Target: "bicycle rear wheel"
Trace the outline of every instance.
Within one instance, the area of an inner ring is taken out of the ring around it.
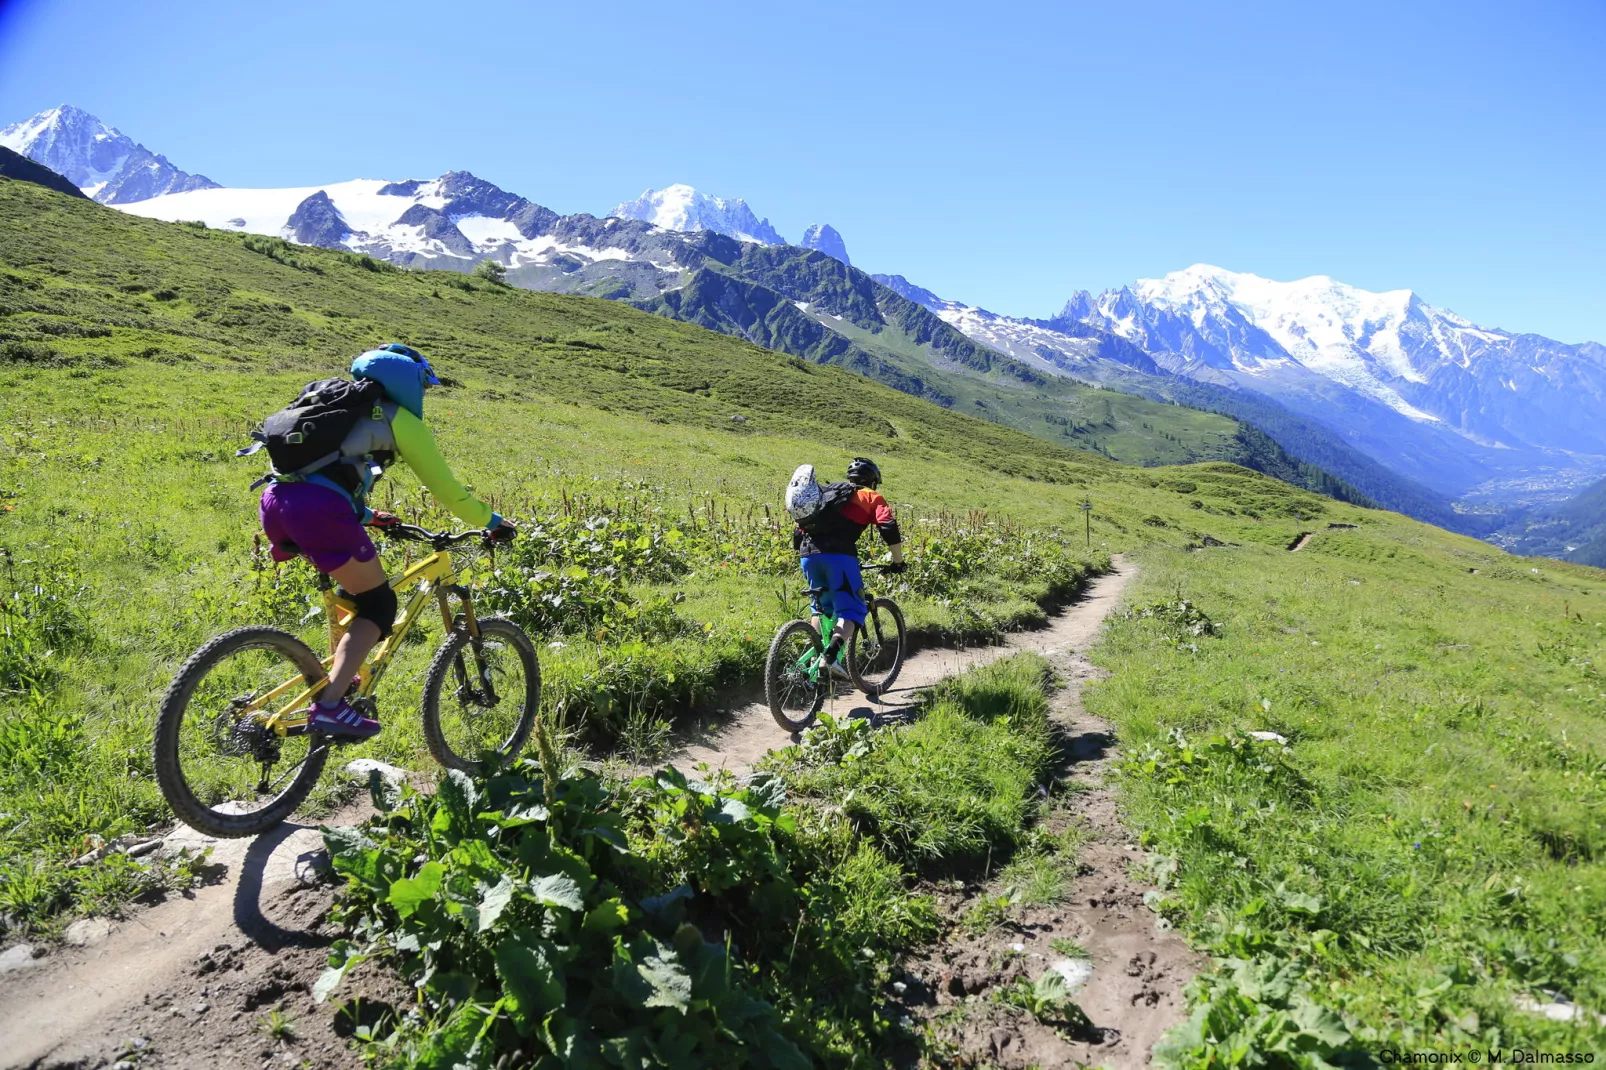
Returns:
[[[423,730],[431,753],[442,766],[476,775],[488,774],[510,762],[528,740],[538,713],[541,683],[537,650],[526,634],[514,623],[500,616],[479,617],[480,644],[472,643],[465,627],[455,627],[439,648],[426,673],[423,698]]]
[[[780,727],[790,732],[801,731],[813,723],[830,692],[830,677],[823,671],[812,667],[824,650],[819,634],[809,621],[795,620],[782,626],[774,638],[766,661],[765,682],[766,697],[772,716]]]
[[[872,697],[882,694],[892,686],[902,668],[907,647],[905,622],[899,606],[889,598],[877,597],[870,603],[864,625],[856,629],[849,644],[847,664],[855,685]]]
[[[165,696],[157,720],[154,751],[155,774],[160,791],[181,821],[206,834],[228,838],[253,836],[283,821],[303,802],[322,773],[329,743],[321,734],[279,736],[262,721],[326,675],[317,655],[297,637],[273,627],[249,626],[231,630],[205,644],[182,667]],[[260,712],[247,709],[262,697],[293,680],[292,687]]]

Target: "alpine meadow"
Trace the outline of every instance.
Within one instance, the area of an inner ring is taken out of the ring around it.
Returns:
[[[809,614],[780,492],[803,461],[835,477],[855,455],[875,458],[904,530],[910,570],[871,581],[901,604],[916,650],[974,650],[1044,626],[1113,568],[1136,570],[1095,645],[1081,702],[1110,727],[1115,790],[1148,923],[1181,936],[1205,963],[1153,1059],[1170,1068],[1375,1066],[1384,1050],[1606,1052],[1606,571],[1506,553],[1490,544],[1224,462],[1135,465],[1228,450],[1237,425],[1223,415],[1061,384],[1006,398],[967,378],[952,409],[865,377],[611,300],[513,288],[490,272],[409,271],[367,256],[135,216],[22,181],[0,178],[0,947],[55,947],[75,920],[126,917],[210,879],[204,855],[102,850],[172,823],[153,778],[151,736],[162,694],[190,653],[225,628],[272,623],[319,647],[327,635],[311,568],[268,558],[250,486],[264,463],[234,456],[263,417],[379,342],[415,345],[441,374],[425,413],[456,473],[523,533],[470,562],[478,599],[537,639],[543,685],[538,735],[516,767],[486,779],[438,770],[418,724],[421,680],[441,627],[404,647],[378,699],[384,734],[340,752],[408,770],[405,784],[327,774],[304,814],[322,821],[371,795],[373,817],[325,831],[334,889],[328,973],[306,979],[361,1058],[381,1067],[1005,1066],[1008,1059],[951,1042],[965,1021],[1000,1013],[1079,1036],[1096,1027],[1049,975],[919,1008],[905,965],[957,938],[1020,941],[1025,910],[1064,897],[1087,855],[1065,807],[1093,788],[1048,705],[1067,680],[1026,652],[932,685],[909,718],[851,718],[841,707],[742,775],[674,763],[675,741],[752,691],[778,625]],[[435,530],[456,526],[401,465],[377,486],[372,504]],[[1092,425],[1113,409],[1097,452],[1053,421],[1056,399],[1073,396]],[[362,977],[391,993],[373,1016],[352,1009]],[[1002,422],[964,415],[996,398],[1022,409]],[[388,542],[387,569],[419,555]]]

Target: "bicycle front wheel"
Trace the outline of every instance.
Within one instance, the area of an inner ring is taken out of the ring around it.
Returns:
[[[436,652],[426,674],[423,699],[423,729],[430,751],[441,765],[475,775],[485,775],[509,763],[526,743],[535,723],[540,700],[541,678],[536,647],[521,628],[506,618],[491,616],[478,619],[480,643],[473,643],[465,627],[455,627]]]
[[[780,727],[790,732],[800,732],[814,722],[830,691],[830,676],[816,665],[823,650],[819,634],[809,621],[795,620],[782,626],[774,638],[766,661],[765,684],[766,697],[772,716]]]
[[[211,836],[234,838],[257,834],[285,820],[308,795],[324,768],[329,744],[323,735],[280,735],[265,725],[266,719],[326,676],[317,654],[294,635],[271,627],[249,626],[228,631],[204,645],[184,664],[165,696],[158,717],[153,757],[158,788],[181,821]],[[265,704],[262,700],[277,690],[279,694]]]
[[[901,609],[890,599],[877,597],[870,603],[864,625],[856,629],[848,649],[848,669],[856,686],[872,697],[880,695],[892,687],[902,667],[907,649],[906,628]]]

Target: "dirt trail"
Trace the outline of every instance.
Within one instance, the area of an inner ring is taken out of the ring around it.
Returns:
[[[82,1070],[118,1065],[215,1070],[249,1066],[360,1066],[336,1032],[326,1007],[317,1014],[308,990],[324,964],[333,933],[322,926],[331,898],[330,886],[316,882],[323,842],[315,826],[288,823],[253,840],[213,841],[182,826],[167,839],[172,846],[213,847],[214,879],[184,896],[176,896],[109,924],[97,918],[68,932],[84,942],[29,961],[14,952],[13,969],[0,974],[0,1066]],[[294,1040],[277,1040],[264,1033],[261,1020],[277,1008],[293,1018]],[[332,823],[351,823],[367,817],[366,801],[329,818]]]
[[[1102,675],[1083,655],[1134,569],[1120,562],[1118,572],[1099,581],[1056,631],[1068,640],[1040,647],[1065,683],[1051,699],[1050,710],[1066,741],[1061,778],[1079,789],[1045,819],[1049,829],[1077,826],[1082,834],[1077,878],[1064,903],[1014,910],[1008,923],[978,936],[956,928],[942,944],[905,964],[913,1012],[933,1020],[938,1036],[953,1046],[960,1059],[1010,1070],[1032,1066],[1100,1065],[1116,1069],[1147,1066],[1152,1045],[1185,1015],[1182,989],[1204,963],[1175,932],[1159,929],[1142,896],[1152,887],[1130,871],[1144,856],[1119,814],[1116,794],[1105,778],[1117,756],[1110,726],[1086,712],[1080,698],[1085,683]],[[1050,969],[1081,981],[1071,997],[1087,1016],[1093,1029],[1075,1039],[991,998],[998,989],[1023,978],[1032,982]],[[982,897],[1000,893],[996,879],[936,891],[945,916],[955,922]],[[1086,950],[1087,958],[1063,953],[1067,941]]]
[[[236,1067],[358,1067],[328,1006],[313,1003],[309,993],[337,933],[324,922],[333,894],[315,875],[323,856],[316,826],[289,823],[255,840],[211,841],[183,827],[169,837],[170,846],[211,846],[216,867],[211,882],[108,924],[97,919],[74,932],[83,941],[31,959],[14,947],[0,961],[0,1067],[64,1070],[122,1067],[224,1070]],[[1110,1043],[1075,1049],[1116,1066],[1142,1065],[1151,1041],[1179,1015],[1178,990],[1193,970],[1187,951],[1175,937],[1153,932],[1153,917],[1141,903],[1142,888],[1124,874],[1133,852],[1108,789],[1099,786],[1079,796],[1077,806],[1092,833],[1072,905],[1026,923],[1037,927],[1009,939],[1044,947],[1056,932],[1075,935],[1093,955],[1093,977],[1076,997]],[[953,674],[1024,650],[1046,654],[1071,683],[1053,701],[1069,735],[1077,768],[1096,777],[1107,761],[1108,729],[1080,711],[1080,683],[1095,672],[1075,651],[1090,645],[1135,568],[1118,558],[1115,572],[1094,581],[1079,601],[1038,630],[1016,634],[1000,646],[931,650],[910,657],[895,689],[873,705],[855,691],[832,700],[832,714],[897,718],[915,706],[918,690]],[[743,772],[767,751],[790,742],[761,701],[748,701],[720,725],[699,731],[673,758],[687,770],[699,762]],[[1057,1066],[1062,1055],[1051,1032],[1007,1025],[964,1037],[962,1045],[1005,1067],[1020,1066],[1023,1051],[1052,1057],[1031,1060]],[[952,1002],[953,976],[982,962],[994,949],[945,945],[938,953],[970,957],[969,964],[931,961],[934,1006]],[[291,1017],[294,1039],[275,1039],[266,1033],[263,1020],[275,1009]],[[358,822],[367,816],[366,799],[329,819],[334,824]],[[344,994],[391,996],[389,991],[362,992],[349,982]]]
[[[914,707],[919,690],[958,672],[1027,650],[1045,655],[1066,683],[1051,699],[1051,711],[1067,741],[1062,776],[1082,788],[1053,819],[1083,829],[1078,875],[1065,904],[1017,911],[1012,923],[975,938],[956,928],[944,942],[905,963],[905,997],[910,1013],[931,1019],[962,1060],[1009,1070],[1033,1066],[1105,1065],[1116,1069],[1148,1065],[1151,1045],[1184,1015],[1183,988],[1204,964],[1174,932],[1160,931],[1142,896],[1151,886],[1127,872],[1143,855],[1122,822],[1113,788],[1104,783],[1114,757],[1111,727],[1084,711],[1080,697],[1083,684],[1101,674],[1083,655],[1119,602],[1136,566],[1117,556],[1114,571],[1093,581],[1079,599],[1040,629],[1011,635],[1003,645],[963,649],[934,649],[910,657],[895,689],[875,704],[856,691],[838,697],[826,709],[835,716],[877,716],[894,721]],[[1060,939],[1070,939],[1088,951],[1091,972],[1072,996],[1095,1028],[1089,1037],[1070,1042],[1058,1031],[991,1000],[992,991],[1021,977],[1034,980],[1049,968],[1076,969],[1050,945]],[[743,773],[767,752],[792,742],[756,696],[727,719],[695,736],[672,757],[686,771],[699,763]],[[956,922],[979,897],[1000,890],[985,882],[937,893],[944,914]]]

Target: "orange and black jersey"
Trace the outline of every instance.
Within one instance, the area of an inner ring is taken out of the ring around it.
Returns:
[[[809,530],[805,531],[801,526],[795,529],[793,538],[795,550],[802,556],[825,553],[856,555],[856,543],[865,529],[874,523],[884,542],[890,546],[902,542],[899,525],[890,506],[878,491],[857,486],[850,497],[825,515],[812,520]]]

